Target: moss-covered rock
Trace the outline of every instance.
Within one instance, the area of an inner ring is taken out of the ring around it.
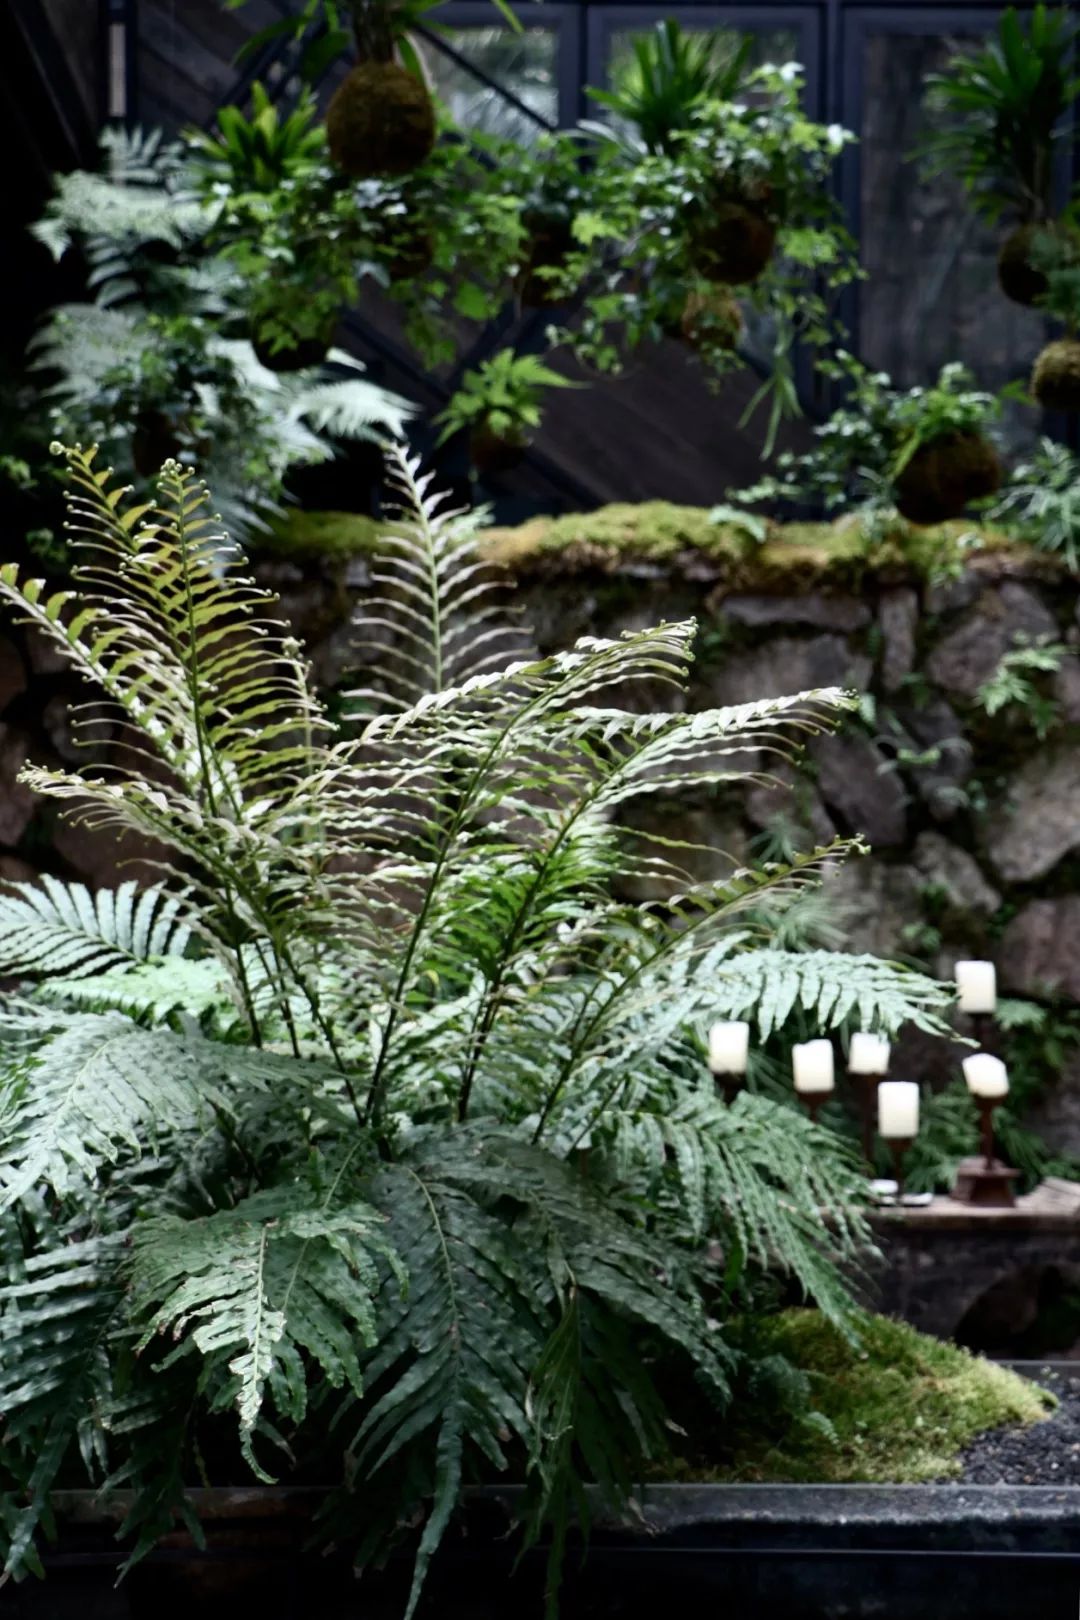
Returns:
[[[347,558],[373,555],[377,549],[379,536],[385,526],[374,519],[360,514],[336,511],[307,511],[297,507],[289,507],[259,536],[252,550],[298,560]]]
[[[431,153],[436,139],[436,116],[431,96],[420,80],[397,63],[372,61],[354,67],[332,97],[325,116],[329,152],[335,164],[353,178],[406,175],[419,167]]]
[[[738,524],[711,522],[708,509],[658,502],[612,504],[588,513],[536,518],[516,528],[496,528],[487,532],[483,543],[492,560],[523,576],[571,575],[578,572],[618,573],[648,566],[715,580],[729,588],[793,592],[818,586],[845,588],[858,586],[871,573],[888,580],[936,578],[958,572],[977,552],[1025,553],[1001,533],[958,522],[923,528],[898,521],[887,531],[869,530],[853,516],[832,522],[769,524],[762,543]]]
[[[1080,412],[1080,341],[1073,339],[1061,339],[1047,345],[1036,358],[1030,385],[1032,394],[1044,408],[1069,412]]]
[[[997,1365],[891,1319],[867,1315],[856,1322],[857,1344],[848,1342],[838,1328],[814,1310],[789,1310],[765,1323],[756,1351],[782,1357],[808,1377],[810,1422],[790,1417],[774,1423],[759,1409],[747,1414],[746,1431],[737,1441],[730,1465],[710,1476],[763,1482],[910,1483],[953,1477],[960,1471],[959,1455],[978,1434],[1007,1425],[1029,1425],[1045,1418],[1054,1401],[1034,1384]]]

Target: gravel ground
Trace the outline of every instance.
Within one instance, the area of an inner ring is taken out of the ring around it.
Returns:
[[[963,1455],[963,1471],[959,1482],[969,1484],[1080,1485],[1080,1371],[1074,1374],[1048,1373],[1037,1378],[1037,1382],[1056,1396],[1060,1404],[1046,1421],[1024,1428],[1004,1428],[985,1434],[976,1439]]]

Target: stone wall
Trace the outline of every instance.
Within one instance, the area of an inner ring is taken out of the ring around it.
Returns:
[[[825,686],[850,686],[867,695],[863,714],[839,735],[813,739],[800,769],[782,765],[775,781],[673,803],[651,800],[640,814],[644,829],[692,841],[698,870],[713,874],[771,843],[809,848],[837,834],[863,834],[872,852],[840,869],[828,885],[848,948],[906,957],[946,977],[958,955],[988,955],[997,962],[1004,991],[1080,1004],[1080,640],[1076,582],[1046,559],[986,536],[973,547],[960,525],[929,544],[924,531],[879,544],[845,526],[790,526],[757,547],[745,536],[710,530],[700,510],[617,508],[491,534],[490,553],[516,573],[520,606],[544,652],[586,633],[609,635],[664,619],[698,618],[700,650],[686,701],[695,709]],[[17,629],[0,642],[0,877],[27,877],[40,869],[111,885],[153,852],[71,824],[15,782],[26,758],[45,764],[108,763],[111,745],[109,726],[92,725],[89,748],[79,748],[72,711],[90,696],[47,646]],[[343,666],[347,614],[366,589],[370,523],[344,518],[336,554],[266,558],[257,568],[312,654],[319,682],[333,686]],[[1019,637],[1051,637],[1068,649],[1056,674],[1038,678],[1051,707],[1043,739],[1022,707],[989,718],[976,700],[978,691]],[[1080,1065],[1047,1095],[1042,1123],[1061,1146],[1080,1153]],[[646,696],[660,708],[672,700],[666,689]],[[956,1074],[952,1051],[937,1060]]]

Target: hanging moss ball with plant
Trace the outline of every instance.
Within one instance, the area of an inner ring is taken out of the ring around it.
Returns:
[[[553,212],[529,211],[523,216],[522,223],[527,233],[522,269],[515,280],[516,290],[522,306],[528,308],[544,308],[560,302],[561,298],[550,277],[542,272],[550,270],[561,270],[575,246],[571,222],[566,216]]]
[[[981,433],[956,431],[919,446],[896,477],[896,506],[902,517],[919,525],[939,523],[958,517],[971,502],[995,492],[1002,482],[1002,466],[995,446]]]
[[[436,114],[428,88],[416,77],[396,62],[364,61],[353,68],[333,96],[326,112],[326,127],[329,152],[335,164],[353,179],[404,175],[415,171],[430,155],[436,140]]]
[[[297,338],[294,342],[277,340],[259,329],[252,332],[251,342],[256,358],[267,369],[276,373],[287,373],[319,366],[325,361],[332,343],[333,333],[332,329],[320,334]]]
[[[689,292],[682,309],[679,325],[679,334],[693,350],[706,346],[731,351],[735,349],[743,329],[743,316],[737,300],[726,286],[716,286],[706,289],[696,289]]]
[[[1048,287],[1046,274],[1032,262],[1032,249],[1037,238],[1046,231],[1047,226],[1035,223],[1027,223],[1017,227],[1002,241],[997,258],[997,273],[1000,288],[1010,300],[1025,307],[1032,307],[1046,294]]]
[[[482,422],[472,429],[469,436],[469,454],[472,467],[481,474],[496,474],[509,471],[518,466],[524,457],[528,442],[525,434],[513,431],[505,434],[498,433],[488,422]]]
[[[1041,352],[1035,361],[1030,384],[1031,393],[1043,408],[1068,412],[1080,412],[1080,339],[1064,338],[1050,343]]]
[[[712,281],[731,286],[749,285],[758,279],[769,263],[775,249],[777,234],[777,226],[760,204],[735,197],[719,197],[691,223],[689,235],[689,256],[694,269]]]

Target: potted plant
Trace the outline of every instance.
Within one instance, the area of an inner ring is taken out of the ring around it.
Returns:
[[[984,48],[952,57],[944,71],[927,79],[927,109],[933,123],[920,148],[929,172],[959,175],[977,212],[994,223],[1010,216],[1016,223],[1001,244],[998,259],[998,280],[1007,297],[1023,305],[1035,305],[1046,291],[1043,273],[1031,258],[1035,235],[1055,228],[1052,198],[1055,150],[1070,137],[1069,118],[1080,89],[1080,77],[1075,70],[1075,46],[1080,34],[1067,6],[1057,11],[1038,3],[1023,22],[1013,6],[1001,15],[996,36]]]
[[[506,471],[519,463],[542,416],[544,392],[548,389],[574,387],[574,383],[531,354],[518,355],[508,347],[464,374],[459,387],[447,406],[434,420],[443,429],[437,442],[441,444],[460,431],[467,431],[470,457],[475,468],[482,473]]]
[[[165,844],[162,883],[97,894],[55,879],[0,894],[0,973],[23,984],[7,1012],[0,1181],[4,1551],[8,1571],[32,1570],[56,1483],[123,1484],[133,1557],[196,1527],[193,1484],[308,1479],[321,1503],[316,1533],[376,1562],[415,1530],[411,1612],[466,1482],[504,1471],[528,1488],[518,1512],[533,1539],[551,1526],[554,1582],[566,1528],[587,1483],[616,1508],[666,1450],[684,1403],[728,1401],[735,1355],[724,1326],[780,1276],[840,1321],[850,1308],[843,1270],[866,1245],[858,1168],[835,1136],[758,1094],[726,1104],[707,1075],[706,1021],[759,1010],[763,1035],[781,1005],[821,1024],[938,1025],[949,992],[906,969],[867,958],[772,949],[762,917],[849,845],[700,884],[652,852],[646,864],[665,902],[617,902],[614,875],[642,870],[636,837],[611,812],[655,788],[704,791],[844,714],[855,700],[833,690],[721,710],[643,715],[611,705],[623,683],[661,678],[681,689],[697,632],[693,622],[581,642],[567,653],[492,665],[499,602],[485,588],[469,519],[447,512],[411,463],[391,458],[401,506],[384,540],[365,639],[380,659],[336,726],[311,691],[305,656],[239,558],[223,559],[212,498],[193,472],[164,467],[150,508],[135,506],[88,452],[70,450],[74,524],[93,552],[73,591],[53,598],[5,564],[0,595],[116,704],[129,739],[108,776],[42,768],[26,773],[34,789]]]

